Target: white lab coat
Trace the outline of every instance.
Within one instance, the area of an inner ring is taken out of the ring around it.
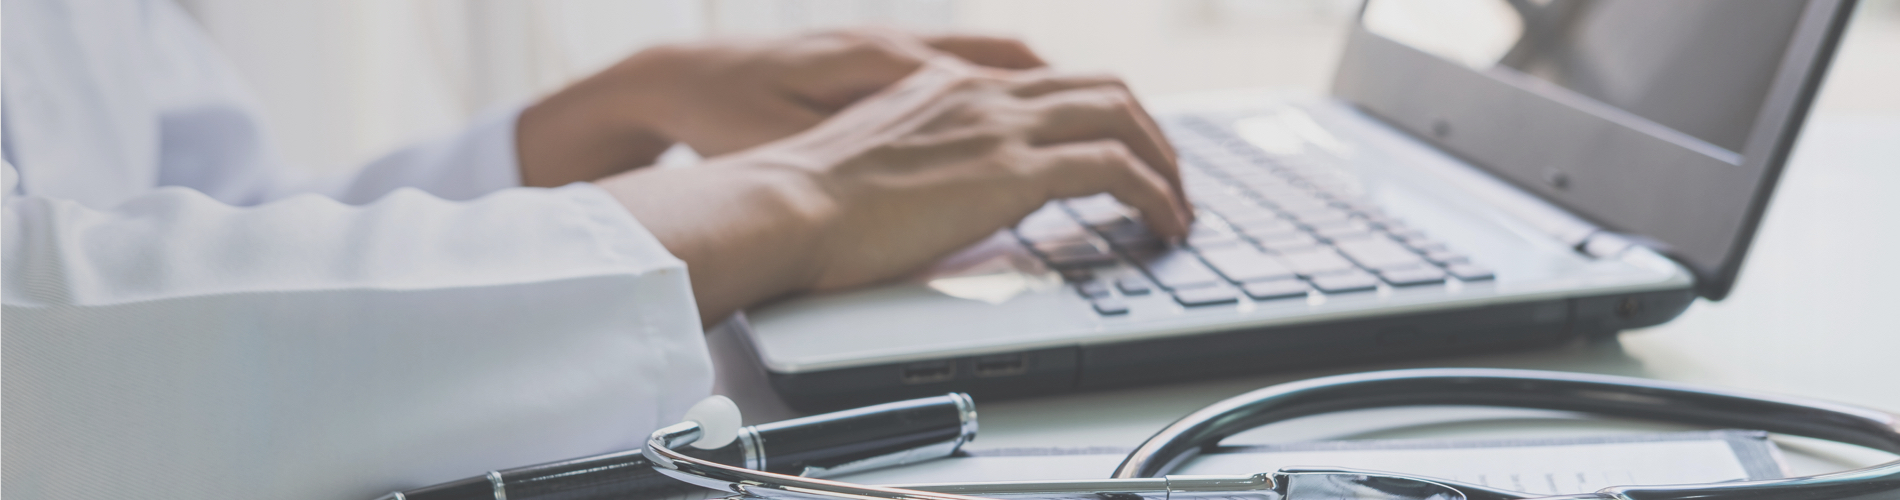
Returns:
[[[711,389],[711,368],[683,266],[606,193],[588,183],[547,190],[517,187],[512,112],[494,113],[458,135],[399,151],[343,178],[304,182],[281,176],[251,100],[231,68],[178,7],[164,0],[4,0],[3,62],[5,191],[3,355],[4,495],[8,498],[362,498],[514,466],[633,447],[649,430],[673,421]]]

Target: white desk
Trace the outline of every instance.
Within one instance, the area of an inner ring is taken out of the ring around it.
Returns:
[[[1900,331],[1891,319],[1900,307],[1900,235],[1900,155],[1900,116],[1825,116],[1814,116],[1786,171],[1733,294],[1722,303],[1699,302],[1670,324],[1624,333],[1618,341],[1583,343],[1550,350],[1371,364],[1006,401],[979,401],[981,431],[976,446],[1133,446],[1169,422],[1210,402],[1276,383],[1338,373],[1412,367],[1484,367],[1544,369],[1643,377],[1810,397],[1900,411]],[[1551,412],[1439,408],[1366,411],[1304,419],[1234,437],[1231,442],[1473,435],[1512,436],[1680,429],[1672,426],[1583,419]],[[1797,473],[1816,473],[1887,460],[1885,454],[1803,440],[1781,440]],[[750,421],[766,421],[789,415],[762,386],[764,380],[729,358],[721,360],[722,390],[742,402]],[[715,336],[716,347],[731,341]]]

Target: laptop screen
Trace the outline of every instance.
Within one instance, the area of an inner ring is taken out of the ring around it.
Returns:
[[[1611,231],[1632,236],[1679,260],[1697,274],[1702,295],[1719,299],[1727,293],[1852,4],[1837,1],[1621,0],[1372,0],[1361,15],[1335,81],[1335,94]]]

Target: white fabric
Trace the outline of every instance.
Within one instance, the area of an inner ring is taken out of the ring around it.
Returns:
[[[223,60],[177,7],[163,0],[4,0],[3,11],[4,223],[4,332],[0,334],[4,495],[8,498],[362,498],[519,465],[629,448],[654,427],[674,421],[711,388],[711,369],[684,267],[607,194],[588,183],[547,190],[517,187],[512,110],[495,113],[459,135],[400,151],[342,178],[304,182],[280,175],[249,96]]]

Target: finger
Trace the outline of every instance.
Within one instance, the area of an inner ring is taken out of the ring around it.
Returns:
[[[967,61],[978,65],[1006,69],[1018,70],[1044,67],[1048,64],[1020,40],[1010,38],[960,34],[946,34],[922,37],[923,42],[934,49],[954,55]]]
[[[1125,144],[1116,140],[1099,140],[1087,142],[1073,142],[1038,148],[1034,154],[1037,159],[1030,162],[1036,169],[1030,177],[1045,188],[1049,198],[1071,198],[1107,192],[1120,201],[1139,210],[1152,231],[1166,238],[1185,237],[1191,220],[1168,182],[1129,150]]]
[[[1165,179],[1177,198],[1185,203],[1185,194],[1181,187],[1179,168],[1175,154],[1165,137],[1135,99],[1119,86],[1099,86],[1049,94],[1037,99],[1035,103],[1040,109],[1039,120],[1032,132],[1032,143],[1044,144],[1112,138],[1120,141]]]
[[[1121,80],[1117,77],[1110,75],[1102,75],[1061,73],[1045,70],[1030,70],[1016,73],[1011,79],[1015,81],[1011,91],[1013,95],[1024,98],[1034,98],[1057,92],[1081,89],[1103,87],[1125,88]]]

